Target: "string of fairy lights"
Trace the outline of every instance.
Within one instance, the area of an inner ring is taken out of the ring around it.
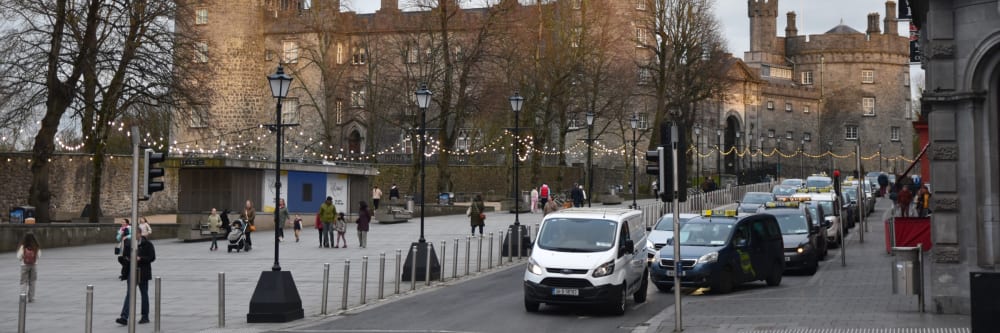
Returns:
[[[524,161],[534,154],[545,156],[565,155],[576,158],[585,157],[588,151],[596,157],[630,157],[631,145],[609,146],[598,140],[580,140],[563,149],[547,146],[536,146],[534,136],[522,134],[515,144],[513,132],[505,130],[493,139],[483,140],[484,144],[466,149],[449,149],[438,139],[429,139],[425,155],[429,157],[443,153],[455,156],[470,156],[510,152],[514,144],[520,145],[518,160]],[[273,154],[264,148],[274,141],[273,133],[267,125],[258,125],[219,134],[212,137],[181,142],[176,141],[169,143],[169,155],[175,156],[206,155],[240,159],[261,160],[273,159]],[[390,146],[371,152],[352,152],[332,145],[302,132],[287,131],[284,144],[289,153],[285,156],[297,156],[317,160],[372,163],[387,155],[410,154],[423,138],[418,135],[410,136]],[[703,150],[692,145],[685,151],[695,158],[704,158],[734,155],[739,158],[773,158],[850,159],[855,157],[855,152],[840,154],[830,150],[812,154],[800,148],[792,150],[729,147],[725,150],[716,145],[710,145]],[[141,139],[141,144],[156,149],[163,149],[168,146],[166,138],[146,132]],[[865,161],[880,159],[891,162],[900,161],[912,164],[914,160],[901,155],[884,155],[876,151],[860,158]],[[84,149],[84,143],[68,144],[57,138],[55,143],[59,152],[77,153]],[[15,138],[0,135],[0,147],[11,147]],[[131,135],[123,123],[117,123],[115,127],[127,137]]]

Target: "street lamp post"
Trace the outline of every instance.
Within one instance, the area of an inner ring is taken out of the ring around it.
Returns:
[[[832,143],[833,145],[832,140],[831,141],[827,141],[828,150],[827,155],[828,153],[830,173],[831,172],[832,173],[833,168],[834,170],[833,160]]]
[[[764,161],[763,146],[764,135],[758,132],[759,135],[757,139],[757,147],[759,156],[758,163],[758,173],[762,175],[766,175],[765,171],[767,168]]]
[[[694,131],[696,138],[696,153],[698,156],[696,163],[697,173],[698,177],[696,186],[700,187],[703,178],[702,169],[701,171],[702,166],[701,159],[702,159],[701,148],[701,128],[700,124],[695,124]]]
[[[779,136],[777,136],[776,141],[777,141],[776,146],[776,159],[777,163],[776,172],[776,176],[780,181],[781,169],[781,158],[782,160],[781,150],[782,146],[781,145],[782,138]]]
[[[591,203],[594,194],[592,190],[593,184],[592,155],[592,148],[594,139],[592,137],[592,132],[595,114],[591,112],[586,112],[586,120],[588,128],[587,133],[587,203],[588,207],[592,207]]]
[[[734,159],[736,161],[735,165],[736,169],[737,180],[737,184],[741,184],[741,180],[740,178],[742,167],[742,158],[740,155],[742,154],[741,135],[741,131],[736,131],[735,133],[736,139],[736,143],[735,143],[737,154]]]
[[[879,168],[879,171],[882,171],[883,167],[882,166],[882,144],[880,141],[878,144]]]
[[[632,209],[638,209],[637,200],[637,179],[636,154],[637,138],[636,133],[638,129],[638,118],[636,114],[633,114],[630,120],[630,126],[632,130],[632,165],[633,163],[632,184],[631,189],[633,198]]]
[[[716,173],[720,175],[720,177],[721,177],[722,171],[722,143],[721,139],[722,135],[722,131],[721,129],[717,129],[716,131],[717,135],[717,166]]]
[[[283,68],[280,64],[275,73],[267,77],[273,97],[277,100],[276,109],[276,123],[270,127],[276,131],[275,186],[275,198],[274,227],[275,231],[274,248],[274,261],[271,270],[262,272],[251,299],[247,319],[248,323],[275,322],[286,322],[304,318],[304,312],[298,292],[290,271],[282,271],[279,262],[279,232],[282,224],[279,220],[280,186],[280,176],[282,153],[283,127],[298,124],[282,124],[282,99],[287,97],[292,78],[285,73]]]
[[[519,147],[520,143],[519,130],[519,114],[523,106],[524,98],[516,92],[509,99],[510,105],[515,117],[513,130],[515,135],[515,141],[513,149],[513,154],[514,185],[515,220],[514,225],[519,227],[519,204],[520,200],[519,196]]]
[[[415,258],[413,250],[408,251],[401,279],[405,281],[434,280],[440,277],[440,266],[433,247],[433,242],[427,242],[424,236],[426,191],[426,175],[425,171],[426,157],[427,131],[426,114],[431,100],[432,92],[428,90],[426,84],[421,84],[420,88],[414,93],[421,113],[421,126],[418,133],[420,142],[419,148],[420,160],[420,235],[418,241],[411,243],[410,249],[416,248]],[[430,276],[426,276],[428,259],[430,255]],[[411,271],[415,271],[415,275],[411,277]]]
[[[804,157],[805,153],[804,148],[804,144],[805,140],[803,138],[800,142],[799,156],[800,158],[800,174],[803,179],[807,178],[806,177],[806,173],[804,169]]]

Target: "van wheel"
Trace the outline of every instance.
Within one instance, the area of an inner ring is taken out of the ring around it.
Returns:
[[[644,271],[642,277],[640,281],[640,285],[637,291],[633,295],[634,301],[637,303],[643,303],[647,300],[648,284],[649,284],[648,279],[648,272]]]
[[[713,293],[720,294],[725,294],[731,292],[733,285],[733,275],[731,267],[726,267],[722,272],[719,277],[710,286]]]
[[[812,265],[808,266],[805,270],[805,273],[808,275],[813,275],[817,272],[818,268],[818,259],[817,259],[813,261]]]
[[[766,278],[766,284],[769,286],[779,286],[782,279],[783,273],[783,267],[782,262],[778,261],[779,262],[775,262],[771,275]]]
[[[525,298],[524,303],[526,312],[532,312],[530,313],[538,312],[540,307],[540,303],[538,302],[530,301],[529,299]]]
[[[624,282],[620,287],[620,291],[617,296],[612,301],[609,305],[610,312],[614,315],[624,315],[626,309],[627,291],[627,286]]]

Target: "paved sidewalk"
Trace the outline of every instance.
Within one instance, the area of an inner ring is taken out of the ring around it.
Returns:
[[[403,296],[394,296],[395,251],[401,248],[404,261],[409,244],[419,238],[419,216],[400,224],[372,224],[367,249],[359,249],[354,224],[348,226],[348,249],[318,248],[318,232],[308,225],[297,244],[290,228],[285,229],[285,241],[280,244],[280,265],[293,273],[306,315],[306,319],[284,324],[246,324],[249,302],[261,271],[270,270],[274,257],[273,230],[253,233],[254,250],[248,253],[226,253],[224,240],[217,252],[208,252],[208,242],[185,243],[175,240],[155,240],[157,259],[153,264],[154,275],[162,278],[161,330],[167,332],[227,331],[252,332],[299,325],[324,318],[320,315],[323,263],[331,263],[328,314],[336,314],[341,307],[345,260],[350,260],[348,308],[360,307],[361,265],[363,255],[369,257],[366,303],[378,303],[379,253],[386,253],[385,296],[389,299],[403,297],[410,291],[410,282],[402,282],[401,289]],[[117,279],[120,268],[113,253],[113,235],[108,235],[108,244],[46,249],[44,243],[39,263],[36,299],[27,306],[27,331],[32,332],[78,332],[84,330],[86,285],[94,285],[93,332],[121,332],[127,330],[114,322],[121,310],[126,286]],[[432,243],[440,257],[442,241],[447,241],[445,275],[451,281],[455,257],[454,240],[460,239],[458,277],[465,276],[466,245],[470,227],[467,216],[454,215],[425,218],[425,238]],[[8,268],[0,272],[0,281],[6,281],[6,286],[0,289],[0,298],[9,305],[0,307],[0,332],[17,332],[19,271],[14,253],[5,253],[0,259],[0,266]],[[500,235],[514,219],[514,214],[488,212],[486,233],[495,232],[493,259],[496,267]],[[218,272],[226,272],[226,330],[218,330]],[[543,215],[526,213],[520,215],[520,221],[534,230]],[[476,277],[478,240],[474,238],[470,250],[470,273]],[[489,236],[483,238],[482,271],[486,272]],[[150,317],[153,317],[154,284],[150,281]],[[137,332],[153,332],[151,323],[138,326]],[[426,289],[421,281],[417,290]]]
[[[879,199],[876,211],[868,219],[870,231],[865,234],[865,243],[860,242],[858,225],[847,237],[846,266],[841,266],[841,250],[831,250],[817,273],[809,278],[805,285],[789,286],[785,284],[776,288],[766,288],[762,282],[748,285],[728,295],[696,295],[682,297],[682,320],[684,333],[791,332],[889,332],[889,328],[914,328],[904,332],[944,332],[940,328],[957,328],[948,332],[969,332],[961,328],[970,328],[970,318],[966,316],[920,313],[917,296],[893,295],[891,287],[891,267],[894,257],[885,253],[884,236],[886,231],[881,221],[890,207],[891,201]],[[648,322],[651,332],[672,332],[675,324],[674,317],[675,310],[673,305]],[[927,298],[926,311],[934,311]]]

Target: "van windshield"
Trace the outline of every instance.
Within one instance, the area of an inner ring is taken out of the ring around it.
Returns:
[[[545,221],[539,234],[537,243],[540,248],[553,251],[568,252],[602,252],[612,248],[616,237],[617,223],[609,220],[572,218],[553,218]]]
[[[733,225],[728,223],[688,223],[681,226],[681,230],[679,233],[680,245],[693,246],[724,246],[727,242]]]

